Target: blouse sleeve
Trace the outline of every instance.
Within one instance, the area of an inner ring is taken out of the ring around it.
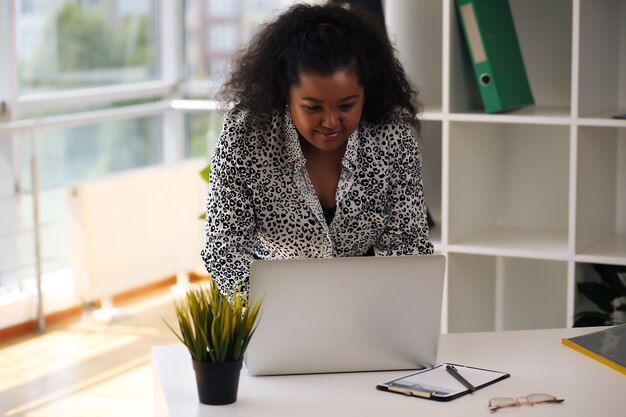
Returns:
[[[400,122],[394,125],[394,144],[391,152],[390,177],[387,198],[389,209],[389,214],[384,232],[375,246],[376,255],[391,256],[422,254],[433,254],[433,245],[428,240],[428,229],[421,171],[422,165],[421,153],[415,136],[413,127],[407,122]]]
[[[236,149],[237,135],[245,134],[235,116],[227,114],[224,119],[224,127],[216,145],[211,167],[207,204],[207,213],[205,227],[206,242],[201,254],[207,270],[222,293],[229,294],[238,289],[248,292],[250,264],[254,256],[256,224],[251,192],[246,183],[238,158]]]

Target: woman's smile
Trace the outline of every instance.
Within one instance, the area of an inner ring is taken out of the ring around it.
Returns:
[[[331,141],[335,140],[339,138],[342,132],[342,130],[331,132],[325,132],[318,130],[316,132],[321,135],[322,135],[325,140]]]

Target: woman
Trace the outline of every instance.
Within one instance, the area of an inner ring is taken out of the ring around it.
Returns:
[[[432,253],[433,247],[429,241],[421,174],[421,158],[416,137],[420,127],[417,117],[416,92],[411,87],[386,35],[378,25],[355,13],[335,5],[314,6],[296,5],[264,27],[236,59],[230,77],[222,89],[221,99],[236,106],[225,115],[223,128],[214,153],[208,199],[205,246],[202,255],[208,271],[224,294],[240,287],[247,291],[250,262],[255,259],[356,256],[369,255],[389,256]]]

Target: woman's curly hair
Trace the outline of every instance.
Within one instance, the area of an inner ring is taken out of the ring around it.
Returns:
[[[378,22],[367,18],[365,14],[351,11],[337,5],[313,5],[297,4],[260,29],[247,46],[238,53],[233,62],[233,67],[218,96],[222,101],[234,103],[236,107],[246,109],[259,120],[264,119],[276,111],[283,111],[288,102],[291,87],[299,84],[300,74],[306,72],[330,75],[339,70],[350,69],[356,70],[359,82],[363,86],[365,99],[362,118],[368,122],[378,123],[387,121],[394,110],[400,109],[403,116],[419,130],[421,126],[417,115],[420,109],[416,91],[408,80],[394,48]]]

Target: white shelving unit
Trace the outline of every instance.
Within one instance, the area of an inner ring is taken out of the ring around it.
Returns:
[[[442,331],[447,332],[530,329],[572,326],[576,306],[576,282],[595,278],[591,263],[626,264],[626,121],[610,118],[626,111],[626,0],[509,0],[536,105],[503,114],[484,114],[458,21],[454,0],[388,0],[385,5],[387,27],[410,77],[418,88],[424,105],[422,143],[424,161],[423,172],[427,204],[437,224],[430,234],[437,251],[448,255],[448,265]]]

